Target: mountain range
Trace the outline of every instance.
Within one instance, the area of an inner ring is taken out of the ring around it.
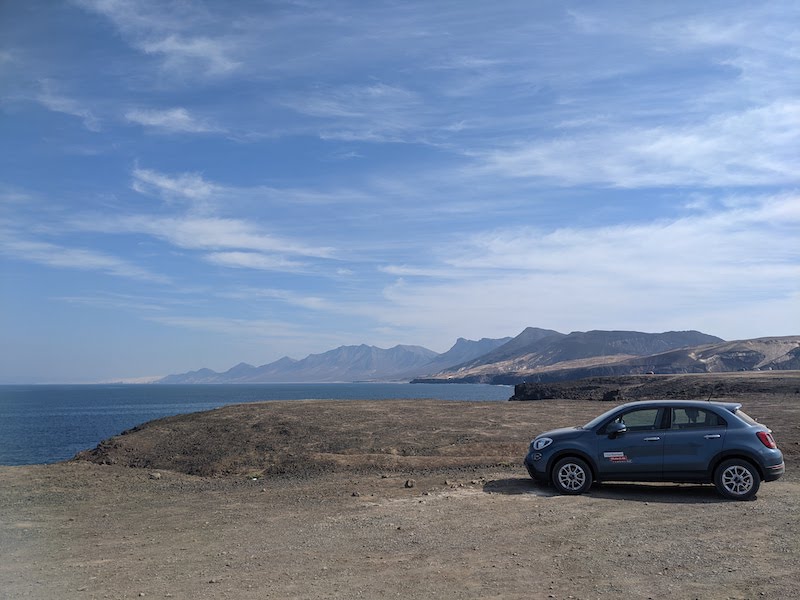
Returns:
[[[387,349],[367,345],[345,346],[297,360],[288,357],[260,366],[241,363],[224,372],[205,369],[167,376],[156,382],[164,384],[190,384],[391,381],[514,384],[526,381],[560,381],[596,376],[656,373],[694,373],[782,369],[800,369],[800,336],[762,338],[729,342],[698,331],[672,331],[660,333],[647,333],[631,331],[597,331],[562,333],[552,330],[529,327],[513,338],[469,340],[460,337],[451,349],[441,354],[420,346],[400,345]]]

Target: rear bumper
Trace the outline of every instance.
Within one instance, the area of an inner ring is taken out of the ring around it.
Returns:
[[[785,463],[781,462],[779,465],[767,466],[764,469],[764,481],[774,481],[780,478],[785,472]]]

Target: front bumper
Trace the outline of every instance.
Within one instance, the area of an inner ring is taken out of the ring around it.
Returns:
[[[547,482],[546,463],[547,462],[544,458],[542,453],[537,451],[530,451],[523,462],[531,478],[538,481],[543,482]]]

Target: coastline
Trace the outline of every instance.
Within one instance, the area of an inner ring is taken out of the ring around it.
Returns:
[[[315,398],[344,399],[418,398],[435,397],[454,401],[469,400],[506,401],[513,392],[511,388],[483,385],[435,386],[377,384],[236,384],[204,385],[196,384],[0,386],[0,464],[45,464],[69,459],[81,451],[92,448],[102,440],[154,419],[174,415],[203,411],[237,403]]]

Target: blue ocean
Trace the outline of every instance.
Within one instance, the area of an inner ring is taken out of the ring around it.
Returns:
[[[166,416],[208,410],[230,404],[265,401],[311,399],[331,399],[344,400],[421,399],[426,398],[459,401],[505,401],[514,393],[512,387],[477,384],[442,384],[342,383],[335,384],[175,385],[26,385],[0,386],[0,465],[19,465],[57,462],[71,458],[79,451],[95,447],[99,442],[141,423]]]

